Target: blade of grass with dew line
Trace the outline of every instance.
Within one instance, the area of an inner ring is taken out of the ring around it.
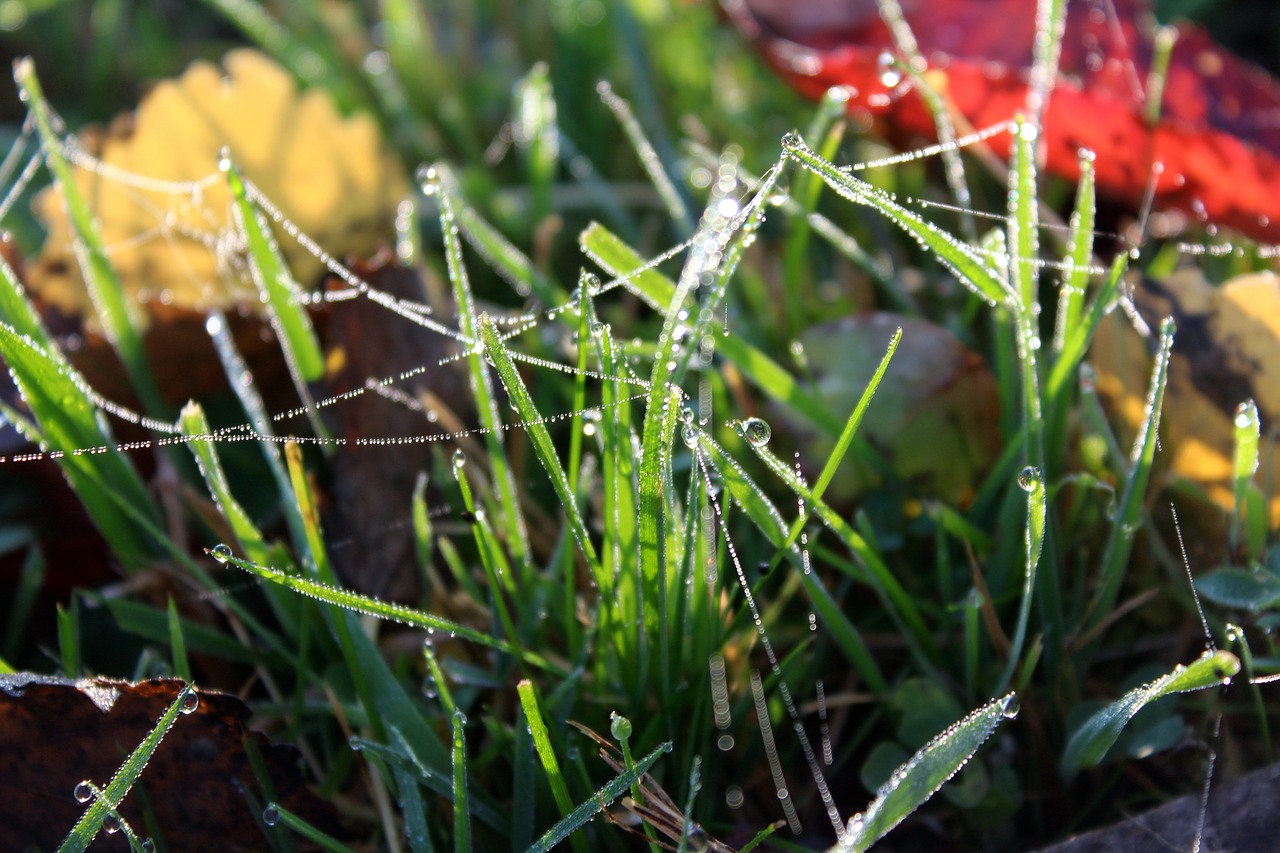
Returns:
[[[517,693],[531,733],[534,746],[550,786],[554,799],[563,819],[555,826],[559,826],[574,813],[574,808],[563,773],[550,740],[550,734],[544,722],[539,704],[536,687],[526,678],[517,684]],[[568,836],[576,853],[588,853],[589,849],[583,836],[572,834],[575,827],[556,838],[554,844]]]
[[[259,577],[320,601],[350,612],[365,614],[434,632],[439,631],[518,657],[533,666],[544,669],[552,668],[545,658],[535,653],[526,651],[520,656],[513,644],[467,626],[417,609],[367,596],[301,575],[289,573],[233,556],[225,545],[205,550],[208,554],[221,563],[235,566]]]
[[[783,316],[786,326],[784,340],[794,339],[808,321],[803,305],[812,301],[811,284],[815,279],[810,267],[809,247],[811,231],[810,216],[815,210],[823,184],[815,173],[805,170],[795,177],[790,192],[797,205],[788,220],[788,232],[783,247],[783,280],[792,284],[784,289],[786,307]],[[823,96],[805,133],[805,138],[819,140],[818,153],[826,159],[835,157],[845,130],[844,117],[848,107],[849,91],[842,87],[831,87]]]
[[[431,185],[438,187],[441,194],[448,195],[452,221],[456,224],[462,235],[483,260],[522,296],[532,296],[545,305],[559,305],[569,300],[568,293],[564,287],[545,273],[537,269],[531,260],[468,204],[458,189],[458,181],[451,168],[444,163],[435,163],[430,167],[419,172],[419,182],[425,187]]]
[[[1066,256],[1067,262],[1062,271],[1059,287],[1059,297],[1055,328],[1054,349],[1060,354],[1064,352],[1067,335],[1078,326],[1083,308],[1089,275],[1088,270],[1092,257],[1096,211],[1095,165],[1092,153],[1082,153],[1079,163],[1081,176],[1077,185],[1075,204],[1069,222],[1070,229]],[[1121,252],[1117,259],[1128,256]]]
[[[0,412],[17,430],[55,459],[100,532],[110,545],[114,554],[128,570],[143,566],[158,554],[150,531],[160,529],[159,513],[131,462],[122,454],[99,409],[85,391],[86,387],[66,363],[38,346],[33,338],[23,335],[6,323],[0,321],[0,356],[8,367],[17,389],[36,421],[32,421],[5,404],[0,404]],[[136,516],[150,522],[150,526],[137,523]],[[133,507],[133,516],[125,507]]]
[[[1010,693],[983,706],[937,736],[894,772],[865,811],[850,820],[847,833],[828,853],[852,853],[866,850],[925,802],[968,762],[1001,722],[1016,715],[1018,708],[1015,694]]]
[[[1166,675],[1130,691],[1115,702],[1098,711],[1073,732],[1063,752],[1059,768],[1064,779],[1069,779],[1081,769],[1099,764],[1131,718],[1146,705],[1159,698],[1174,694],[1208,689],[1226,684],[1240,671],[1240,660],[1233,654],[1223,650],[1209,650],[1190,665],[1180,665]]]
[[[784,136],[782,146],[784,154],[802,167],[817,174],[839,195],[854,203],[873,207],[929,249],[957,278],[990,305],[1004,304],[1018,297],[989,270],[974,250],[918,215],[900,206],[886,193],[861,180],[814,153],[796,133]]]
[[[420,791],[418,782],[409,771],[397,766],[393,768],[392,773],[398,794],[398,804],[404,819],[406,839],[411,853],[434,853],[434,848],[430,836],[430,824],[427,817],[425,804]]]
[[[598,814],[603,811],[618,797],[626,793],[656,762],[663,754],[672,751],[671,742],[664,742],[634,764],[633,768],[626,770],[598,790],[549,829],[529,849],[529,853],[547,853],[568,836],[572,842],[580,836],[574,834],[576,830],[589,822]]]
[[[74,173],[62,154],[62,143],[53,128],[50,110],[45,100],[31,58],[23,58],[14,63],[14,75],[22,100],[26,103],[36,126],[45,160],[59,190],[75,240],[83,278],[107,338],[119,355],[134,389],[148,412],[155,417],[165,417],[169,409],[161,397],[144,350],[139,321],[116,272],[109,262],[106,249],[94,223],[94,214],[77,184]]]
[[[270,551],[262,534],[232,494],[222,466],[213,446],[211,429],[202,409],[198,404],[191,402],[184,407],[179,417],[179,427],[188,440],[187,445],[194,456],[201,474],[219,511],[227,522],[249,561],[262,565],[268,564],[270,560]]]
[[[820,499],[833,478],[856,434],[858,428],[884,376],[902,338],[902,328],[898,327],[891,338],[885,353],[850,415],[811,490],[813,495]],[[798,516],[790,528],[782,551],[789,550],[795,543],[804,527],[805,519]],[[770,570],[776,567],[780,559],[780,553],[770,562]]]
[[[643,626],[638,572],[629,570],[639,566],[627,565],[638,553],[638,510],[631,408],[619,372],[625,361],[617,350],[610,327],[603,325],[593,331],[601,374],[606,377],[601,387],[601,462],[602,514],[605,521],[601,545],[602,583],[599,588],[600,630],[607,639],[606,647],[619,661],[614,673],[628,673],[634,676],[630,696],[638,701],[643,694],[647,660],[647,643]],[[603,654],[600,659],[602,667],[606,658]]]
[[[853,578],[871,586],[877,594],[891,619],[898,624],[902,636],[911,645],[918,663],[927,670],[933,671],[939,658],[939,650],[914,600],[901,585],[875,549],[834,510],[804,484],[794,470],[780,461],[765,446],[748,441],[748,445],[772,473],[804,501],[809,510],[818,515],[825,525],[842,540],[864,568],[864,572]]]
[[[532,557],[513,472],[506,452],[497,402],[491,380],[481,352],[477,313],[457,231],[456,204],[447,169],[441,165],[419,170],[418,178],[424,194],[437,198],[447,266],[461,334],[472,345],[466,359],[470,386],[479,415],[494,486],[497,492],[502,517],[498,522],[508,539],[507,546],[516,555],[519,566],[519,582],[526,587],[532,568]]]
[[[732,362],[767,395],[792,408],[816,426],[834,437],[840,434],[841,426],[818,398],[805,390],[793,375],[748,342],[736,336],[717,336],[716,347],[718,353]],[[655,269],[647,268],[645,260],[633,249],[602,225],[594,223],[579,236],[579,242],[585,254],[611,275],[625,279],[629,290],[657,310],[665,310],[671,303],[676,287],[672,280]]]
[[[1038,125],[1018,115],[1013,126],[1012,165],[1008,176],[1007,213],[1008,276],[1011,288],[1017,295],[1018,313],[1032,317],[1037,316],[1039,303],[1038,288],[1039,227],[1038,210],[1037,177],[1035,166],[1035,145],[1040,129]]]
[[[1042,551],[1046,528],[1047,500],[1045,485],[1041,471],[1029,466],[1019,476],[1018,481],[1021,488],[1027,492],[1027,521],[1024,535],[1025,549],[1025,577],[1018,617],[1007,663],[993,692],[1000,693],[1008,686],[1021,657],[1036,586],[1037,571]]]
[[[1101,559],[1097,591],[1090,601],[1084,617],[1081,633],[1086,635],[1110,617],[1123,580],[1124,572],[1143,510],[1143,502],[1153,463],[1172,347],[1176,326],[1171,317],[1161,322],[1159,343],[1147,396],[1143,427],[1135,438],[1129,458],[1130,468],[1126,475],[1116,518],[1109,532]]]
[[[527,389],[497,329],[487,314],[481,314],[478,320],[479,338],[483,345],[485,355],[492,363],[504,386],[540,461],[547,473],[583,555],[594,576],[599,580],[602,572],[598,556],[578,506],[578,502],[563,468],[543,418]]]
[[[187,683],[160,717],[156,724],[121,765],[107,785],[101,790],[58,848],[58,853],[79,853],[89,846],[102,828],[103,821],[111,812],[115,811],[133,786],[158,747],[182,713],[189,713],[197,707],[198,701],[192,685]]]
[[[191,669],[187,654],[186,643],[180,618],[173,598],[170,596],[167,601],[168,638],[172,654],[172,670],[175,676],[186,682],[191,681]]]
[[[270,826],[283,825],[300,836],[318,845],[320,849],[334,853],[355,853],[351,848],[311,824],[304,819],[272,800],[263,810],[264,821]]]
[[[1121,253],[1115,260],[1101,289],[1088,308],[1083,318],[1066,330],[1062,345],[1051,369],[1046,384],[1046,399],[1052,405],[1061,406],[1060,397],[1070,385],[1070,381],[1076,374],[1078,368],[1101,321],[1111,307],[1128,266],[1128,254]]]
[[[460,711],[455,710],[451,716],[452,738],[452,759],[453,777],[454,847],[455,853],[471,853],[472,848],[471,835],[471,819],[467,786],[466,758],[465,715]]]
[[[886,681],[864,640],[814,573],[804,571],[803,561],[797,549],[793,546],[785,550],[785,556],[799,572],[810,601],[837,645],[873,693],[880,694],[888,689]],[[699,448],[714,465],[724,482],[726,491],[744,511],[773,547],[780,548],[785,540],[787,529],[781,515],[741,466],[705,433],[698,433]]]

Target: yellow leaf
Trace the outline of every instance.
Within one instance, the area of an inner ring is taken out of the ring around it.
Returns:
[[[129,295],[143,303],[153,300],[187,310],[260,304],[241,253],[230,236],[231,198],[216,164],[225,145],[242,171],[290,219],[333,257],[369,257],[392,239],[395,210],[409,188],[399,161],[383,144],[379,130],[369,116],[342,117],[325,91],[299,91],[290,74],[261,52],[242,48],[225,56],[222,69],[205,61],[194,62],[179,78],[160,82],[144,97],[133,117],[118,118],[105,133],[87,132],[78,143],[101,159],[102,169],[77,168],[75,179],[93,207],[112,261]],[[71,235],[57,191],[45,190],[34,204],[49,233],[37,263],[30,268],[30,285],[38,295],[64,312],[94,319],[73,250]],[[279,245],[295,278],[306,287],[318,284],[323,264],[293,239],[277,230]],[[186,185],[186,191],[174,194],[152,183],[121,179],[118,173]]]

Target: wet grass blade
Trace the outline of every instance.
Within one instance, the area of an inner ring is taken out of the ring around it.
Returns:
[[[121,765],[108,784],[101,791],[59,847],[57,853],[79,853],[89,846],[102,828],[104,819],[120,805],[181,713],[194,710],[196,699],[193,687],[188,683],[163,713],[154,727]]]
[[[467,788],[465,718],[461,711],[455,711],[452,715],[452,743],[454,834],[454,853],[471,853],[471,818]]]
[[[1126,476],[1115,521],[1112,526],[1102,555],[1098,589],[1090,603],[1083,633],[1087,633],[1111,615],[1123,579],[1124,571],[1143,512],[1143,501],[1150,475],[1158,441],[1157,437],[1176,325],[1171,318],[1166,318],[1160,326],[1160,341],[1147,398],[1143,427],[1135,438],[1129,460],[1130,468]]]
[[[795,134],[788,134],[783,141],[784,154],[804,168],[818,175],[839,195],[854,203],[873,207],[934,253],[941,263],[955,274],[960,281],[991,305],[1008,303],[1019,298],[989,270],[979,255],[948,233],[899,205],[886,193],[846,172],[815,153]]]
[[[543,417],[537,408],[496,328],[486,313],[478,318],[480,337],[486,356],[490,360],[504,386],[540,461],[547,473],[579,546],[594,575],[599,578],[602,573],[598,556],[578,506],[578,502],[561,463]]]
[[[265,219],[251,201],[246,183],[225,150],[219,164],[225,175],[233,199],[237,222],[246,241],[250,266],[259,289],[267,298],[265,303],[287,359],[303,382],[314,382],[324,375],[324,357],[316,334],[299,296],[301,291],[284,262],[266,225]]]
[[[238,542],[250,561],[262,565],[268,564],[271,559],[269,549],[263,536],[246,512],[232,494],[220,461],[214,450],[211,429],[201,407],[195,403],[189,403],[181,412],[179,423],[182,432],[188,438],[187,445],[194,456],[202,476],[221,514],[228,523]]]
[[[1064,750],[1059,768],[1063,778],[1069,778],[1080,770],[1100,763],[1131,718],[1147,704],[1159,698],[1177,693],[1190,692],[1220,686],[1229,682],[1240,670],[1240,661],[1234,654],[1221,650],[1207,652],[1190,665],[1180,665],[1166,675],[1130,691],[1120,699],[1097,712],[1073,733]]]
[[[315,844],[321,849],[333,853],[356,853],[351,848],[311,824],[304,819],[275,802],[270,802],[264,809],[264,820],[270,826],[282,825]]]
[[[361,613],[431,631],[438,631],[516,656],[520,656],[514,645],[459,623],[413,608],[366,596],[298,574],[294,574],[233,556],[224,544],[205,551],[221,563],[235,566],[257,576],[322,602],[356,613]],[[550,666],[542,656],[526,651],[522,659],[536,667],[545,668]]]
[[[515,481],[503,440],[502,424],[491,379],[479,345],[479,321],[457,231],[457,207],[448,170],[441,165],[421,170],[418,176],[424,193],[437,199],[440,210],[440,222],[449,277],[456,306],[460,333],[474,346],[465,359],[472,392],[479,415],[494,485],[502,511],[502,518],[495,523],[507,536],[507,547],[516,555],[522,583],[528,580],[532,559]]]
[[[33,63],[28,57],[15,62],[15,80],[35,122],[46,162],[60,191],[72,231],[82,247],[81,272],[106,336],[120,357],[132,384],[147,411],[156,417],[164,417],[170,408],[163,402],[146,357],[135,307],[130,303],[118,276],[108,260],[106,249],[94,223],[94,214],[76,182],[74,172],[62,154],[62,143],[53,129],[49,107],[43,96]]]
[[[893,773],[866,811],[850,820],[847,833],[828,853],[849,853],[866,850],[925,802],[967,763],[1000,723],[1017,714],[1016,697],[1011,693],[985,705],[936,737]]]
[[[651,752],[598,790],[554,825],[529,848],[529,853],[546,853],[567,837],[573,842],[580,837],[573,834],[611,804],[616,798],[626,793],[664,753],[672,751],[672,744],[667,742],[661,744]]]
[[[529,680],[521,680],[517,686],[519,700],[529,726],[534,746],[551,788],[554,800],[564,819],[556,827],[566,822],[575,812],[564,775],[550,740],[550,734],[543,719],[535,686]],[[558,836],[546,849],[568,836],[576,853],[588,853],[589,849],[584,838],[578,835],[571,835],[574,828]],[[549,833],[543,835],[545,839]]]

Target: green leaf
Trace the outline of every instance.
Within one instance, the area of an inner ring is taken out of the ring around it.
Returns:
[[[1016,696],[1010,693],[985,705],[937,736],[894,772],[865,811],[850,820],[847,833],[828,853],[849,853],[866,850],[926,801],[966,764],[1002,721],[1017,713]]]
[[[1180,665],[1166,675],[1128,692],[1120,699],[1095,713],[1072,734],[1061,758],[1060,771],[1064,778],[1069,778],[1081,769],[1099,764],[1131,718],[1148,703],[1171,694],[1201,690],[1228,683],[1240,669],[1240,660],[1228,651],[1207,651],[1191,665]]]
[[[1221,569],[1195,579],[1196,590],[1205,598],[1212,602],[1226,607],[1250,610],[1255,612],[1275,607],[1280,601],[1280,578],[1271,573],[1231,567]]]

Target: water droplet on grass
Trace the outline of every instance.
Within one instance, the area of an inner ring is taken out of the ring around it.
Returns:
[[[736,423],[734,427],[736,433],[753,446],[760,447],[767,445],[771,437],[771,429],[768,423],[758,418],[752,417]]]
[[[199,707],[199,696],[193,691],[186,694],[179,709],[180,713],[186,715],[193,713]]]
[[[1041,474],[1039,469],[1033,466],[1027,466],[1018,475],[1018,485],[1025,491],[1030,492],[1036,489],[1041,483]]]
[[[268,805],[263,811],[262,815],[262,819],[265,824],[269,826],[274,826],[278,824],[280,820],[280,813],[277,805],[273,803]]]
[[[223,543],[218,543],[210,550],[210,554],[217,562],[225,564],[233,555],[232,549],[227,545]]]
[[[87,803],[93,796],[93,785],[89,780],[83,780],[75,788],[73,794],[78,803]]]

